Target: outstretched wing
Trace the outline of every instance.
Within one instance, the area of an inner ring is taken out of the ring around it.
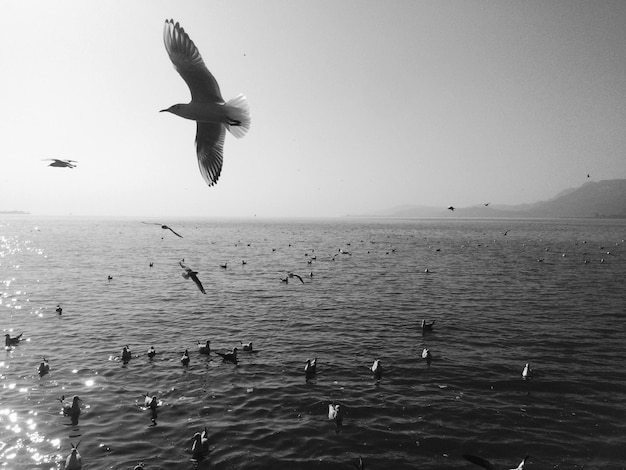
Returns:
[[[167,226],[165,226],[163,227],[168,229],[177,236],[181,238],[184,238],[181,235],[174,231],[171,227]]]
[[[197,122],[196,147],[199,168],[202,176],[209,186],[213,186],[218,180],[221,172],[223,161],[223,149],[226,129],[221,123],[215,123]]]
[[[173,19],[165,21],[163,37],[166,50],[175,68],[187,84],[190,90],[193,101],[202,102],[216,102],[223,103],[223,101],[218,84],[216,80],[207,68],[196,46],[178,22],[175,23]]]
[[[190,271],[189,274],[189,275],[194,282],[202,293],[205,294],[206,294],[206,292],[201,283],[199,279],[194,271]]]

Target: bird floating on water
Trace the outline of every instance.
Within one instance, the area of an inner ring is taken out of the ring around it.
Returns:
[[[242,350],[246,352],[251,352],[253,351],[253,347],[252,342],[248,342],[244,343],[245,342],[240,342],[242,346]]]
[[[237,354],[238,348],[234,347],[232,351],[228,353],[216,352],[218,355],[222,357],[223,361],[228,362],[230,362],[236,364],[238,361]]]
[[[5,344],[6,348],[11,348],[9,347],[17,346],[21,340],[23,333],[21,333],[21,334],[15,337],[11,337],[10,334],[5,334]]]
[[[374,375],[374,377],[378,379],[382,377],[383,371],[382,363],[379,359],[375,359],[371,368],[371,370]]]
[[[249,131],[251,121],[249,105],[246,97],[242,93],[226,103],[222,97],[218,83],[206,66],[196,46],[178,22],[171,19],[165,21],[163,38],[166,50],[175,68],[189,87],[191,94],[191,102],[187,104],[176,104],[160,111],[174,114],[197,122],[196,143],[196,152],[201,175],[209,186],[216,184],[220,176],[223,162],[223,149],[226,129],[239,139]]]
[[[62,308],[58,303],[57,306],[55,310],[58,315],[62,315],[63,308],[62,310]]]
[[[182,277],[186,279],[192,279],[193,281],[197,286],[200,291],[204,294],[206,294],[206,292],[197,276],[198,272],[191,269],[184,265],[182,261],[179,261],[180,266],[186,271],[182,273]]]
[[[524,367],[521,375],[524,380],[530,379],[532,376],[532,371],[529,365],[529,363],[526,363]]]
[[[169,230],[175,235],[181,238],[183,238],[182,235],[179,234],[170,227],[167,225],[159,223],[152,223],[142,222],[143,224],[152,225],[157,225],[161,227],[161,228],[165,230]],[[152,268],[152,263],[150,265]]]
[[[80,440],[79,443],[75,446],[71,443],[72,448],[71,452],[68,456],[65,463],[65,470],[82,470],[82,459],[80,454],[78,451],[78,447],[80,444]]]
[[[470,462],[475,464],[488,470],[504,470],[504,467],[498,466],[493,464],[487,460],[476,456],[465,454],[464,453],[463,457]],[[525,463],[530,456],[525,456],[522,460],[518,466],[509,470],[523,470]]]
[[[132,358],[130,347],[127,345],[123,347],[121,355],[122,359],[122,361],[127,362]]]
[[[50,368],[50,367],[46,358],[44,357],[38,368],[38,373],[40,377],[47,374],[49,372]]]
[[[59,167],[74,168],[77,166],[74,164],[78,162],[74,160],[70,160],[56,159],[52,158],[50,159],[45,159],[42,161],[53,161],[47,166],[55,167]]]
[[[209,355],[211,350],[210,347],[210,342],[211,341],[207,340],[206,341],[204,344],[200,342],[197,343],[198,347],[198,351],[200,354],[204,354]]]
[[[432,331],[436,320],[431,321],[433,322],[427,323],[426,320],[422,320],[421,327],[423,332]]]
[[[314,360],[308,359],[307,360],[304,369],[305,375],[307,379],[312,377],[315,376],[316,372],[316,366],[317,358],[312,359]]]
[[[156,351],[154,347],[152,346],[151,346],[147,354],[150,359],[153,359],[156,355]]]
[[[205,457],[209,452],[209,448],[208,431],[206,427],[205,427],[202,433],[196,432],[192,438],[192,443],[191,450],[193,459],[199,460]]]
[[[77,424],[81,413],[80,402],[82,401],[77,395],[72,398],[72,403],[70,404],[65,401],[65,396],[62,396],[60,399],[62,406],[62,411],[64,416],[69,416],[73,425]]]
[[[428,366],[429,364],[430,366],[432,359],[432,355],[429,350],[430,349],[424,348],[422,352],[422,353],[421,357],[426,360]]]
[[[453,211],[455,210],[455,207],[454,206],[450,206],[449,205],[448,210]]]
[[[343,409],[340,404],[330,403],[328,407],[328,416],[329,420],[334,420],[337,426],[341,426],[343,419]]]
[[[155,411],[158,407],[159,406],[158,401],[156,396],[150,396],[146,393],[144,396],[144,407],[153,411]]]
[[[190,359],[188,352],[188,350],[186,349],[183,354],[181,358],[181,362],[184,366],[188,366]]]

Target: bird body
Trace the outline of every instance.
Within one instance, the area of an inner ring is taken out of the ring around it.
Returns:
[[[232,352],[226,353],[217,352],[218,355],[222,357],[223,361],[235,363],[235,365],[238,361],[237,354],[238,348],[233,348]]]
[[[206,426],[202,433],[198,432],[195,433],[192,439],[192,444],[191,449],[193,458],[197,460],[201,459],[207,455],[209,451],[209,447],[208,432]]]
[[[73,425],[77,424],[79,417],[81,413],[80,403],[81,399],[77,396],[74,396],[71,404],[65,403],[65,398],[64,395],[61,399],[62,407],[62,411],[64,416],[69,416]]]
[[[372,372],[376,378],[378,378],[382,377],[383,372],[383,368],[380,360],[376,358],[376,361],[375,359],[371,368]]]
[[[148,350],[148,354],[147,352],[149,358],[152,359],[156,356],[156,351],[153,346]]]
[[[43,360],[40,364],[38,368],[38,372],[40,377],[47,374],[49,372],[50,368],[48,362],[44,357]]]
[[[23,333],[21,333],[21,334],[15,337],[11,337],[10,334],[5,334],[5,346],[8,348],[13,346],[17,346],[21,340]]]
[[[429,323],[426,322],[426,320],[422,320],[421,327],[423,332],[426,331],[432,331],[435,323],[435,320]]]
[[[426,360],[427,364],[430,365],[432,360],[432,355],[428,349],[426,348],[424,348],[422,352],[422,353],[421,357]]]
[[[343,419],[343,408],[340,406],[342,405],[330,403],[328,409],[328,416],[329,420],[334,420],[339,427],[342,423]]]
[[[198,351],[200,354],[204,354],[209,355],[211,350],[210,347],[210,341],[208,340],[204,343],[206,344],[202,344],[201,342],[198,342]]]
[[[204,294],[206,294],[206,292],[199,279],[197,276],[198,272],[194,271],[183,264],[182,261],[179,261],[180,266],[186,271],[182,273],[182,277],[186,279],[192,279],[192,280],[197,286],[200,291]]]
[[[126,362],[129,361],[132,357],[131,351],[129,346],[127,345],[123,347],[121,355],[122,359],[122,361]]]
[[[251,352],[253,351],[253,347],[252,342],[246,342],[248,343],[241,342],[242,348],[243,351],[247,352]]]
[[[45,160],[49,161],[53,161],[47,166],[56,167],[60,167],[75,168],[76,166],[77,165],[73,164],[77,162],[73,160],[51,159],[45,159],[44,162]]]
[[[176,104],[161,111],[171,113],[183,118],[196,121],[197,125],[196,142],[196,153],[201,174],[209,186],[216,184],[220,176],[223,162],[223,148],[226,129],[236,137],[243,137],[250,128],[250,114],[248,102],[244,95],[240,95],[226,103],[222,97],[218,83],[206,66],[196,46],[179,24],[171,19],[165,21],[163,37],[166,51],[175,68],[189,87],[192,97],[191,102],[184,104]]]
[[[77,449],[80,442],[75,446],[72,443],[72,448],[71,452],[68,456],[65,463],[65,470],[82,470],[82,459]]]
[[[187,366],[189,364],[190,360],[189,353],[188,355],[188,350],[186,349],[183,354],[181,358],[181,363],[185,366]]]
[[[306,363],[304,367],[305,377],[309,378],[313,377],[316,373],[316,364],[317,358],[312,359],[314,360],[307,359]]]
[[[158,405],[158,401],[156,396],[154,396],[150,397],[147,393],[144,396],[144,404],[145,408],[155,411],[157,409]]]
[[[524,380],[530,379],[532,376],[532,371],[529,366],[529,363],[526,363],[524,367],[521,375]]]

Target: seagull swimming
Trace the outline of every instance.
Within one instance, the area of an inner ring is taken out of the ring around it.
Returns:
[[[71,444],[72,448],[71,452],[68,456],[65,463],[65,470],[82,470],[82,460],[81,456],[78,452],[78,447],[80,444],[80,442],[75,446]]]
[[[503,467],[497,466],[493,464],[487,460],[476,456],[465,454],[464,453],[463,457],[470,462],[482,467],[488,470],[504,470]],[[523,470],[525,463],[529,456],[525,456],[517,467],[509,469],[512,470]]]
[[[304,370],[306,378],[312,378],[316,373],[316,364],[317,358],[312,359],[314,360],[309,359],[308,358],[304,367]]]
[[[156,351],[153,346],[151,346],[147,354],[150,359],[153,359],[156,355]]]
[[[530,379],[532,376],[532,371],[529,366],[529,363],[526,363],[524,367],[521,375],[524,380]]]
[[[222,361],[231,362],[235,364],[238,362],[237,355],[238,348],[233,348],[232,352],[228,353],[215,352],[224,359]]]
[[[45,159],[42,161],[53,161],[47,166],[56,167],[61,167],[74,168],[77,166],[73,163],[76,163],[76,161],[72,160],[52,159],[54,158],[50,159]]]
[[[44,357],[38,368],[38,373],[40,377],[41,377],[49,372],[50,368],[50,367],[46,358]]]
[[[206,292],[197,276],[198,272],[194,271],[183,264],[182,261],[179,261],[180,266],[186,271],[182,274],[183,278],[187,279],[191,278],[196,285],[203,294],[206,294]]]
[[[379,359],[375,359],[371,368],[371,370],[374,375],[374,377],[378,379],[382,377],[383,372],[383,368],[381,363]]]
[[[183,354],[181,358],[181,362],[184,366],[188,366],[190,359],[188,352],[188,350],[186,349]]]
[[[206,66],[196,46],[178,22],[171,19],[165,21],[163,37],[166,50],[175,68],[189,87],[191,94],[191,102],[187,104],[177,104],[160,111],[172,113],[186,119],[193,120],[197,122],[196,145],[196,152],[201,175],[209,186],[216,184],[220,176],[223,162],[223,149],[226,129],[239,139],[249,131],[251,121],[249,105],[246,97],[242,94],[227,102],[223,100],[218,83]]]
[[[208,454],[209,450],[208,431],[206,427],[205,427],[202,433],[196,432],[192,438],[192,444],[191,448],[193,459],[200,460]]]
[[[243,351],[247,352],[251,352],[253,351],[253,347],[252,342],[246,342],[248,343],[240,342],[242,346]]]
[[[60,400],[62,404],[62,411],[64,416],[69,416],[71,419],[71,423],[74,425],[78,424],[78,420],[81,413],[80,405],[81,399],[77,395],[73,397],[71,405],[65,402],[65,398],[63,395]]]
[[[428,366],[429,365],[430,365],[432,360],[432,356],[430,352],[427,348],[424,348],[422,352],[422,353],[421,357],[426,360]]]
[[[15,337],[11,337],[10,334],[5,334],[5,344],[6,348],[9,348],[13,346],[17,346],[19,343],[23,334],[22,332],[21,334]]]
[[[181,238],[183,238],[183,237],[167,225],[159,223],[152,223],[142,222],[143,224],[152,225],[159,225],[162,229],[166,230],[170,230],[172,233]],[[152,267],[152,262],[151,265]]]
[[[200,354],[204,354],[209,355],[211,350],[210,347],[210,341],[208,340],[203,344],[200,342],[196,343],[198,344],[198,351]]]
[[[330,403],[328,409],[329,409],[328,414],[329,421],[330,420],[334,420],[337,426],[341,426],[342,425],[343,417],[343,409],[340,404],[336,404]]]
[[[121,355],[122,359],[122,361],[127,362],[132,358],[130,347],[127,345],[123,347]]]

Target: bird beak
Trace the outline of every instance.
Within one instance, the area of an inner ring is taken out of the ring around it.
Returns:
[[[168,109],[164,109],[162,110],[158,111],[160,112],[167,112],[170,110]]]

